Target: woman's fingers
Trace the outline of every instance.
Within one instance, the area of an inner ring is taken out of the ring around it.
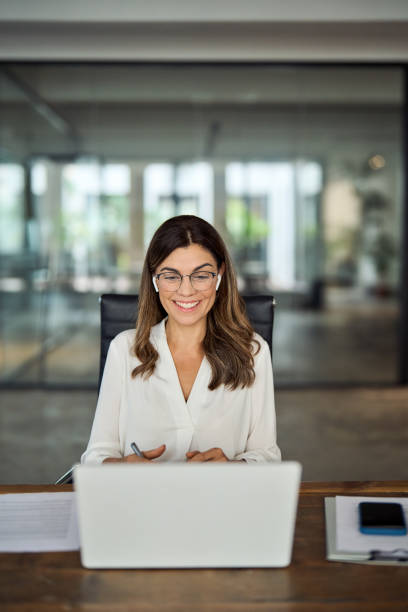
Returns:
[[[143,462],[149,462],[153,459],[160,457],[166,449],[165,443],[159,447],[145,451],[142,451],[144,457],[140,457],[133,453],[124,457],[121,461],[126,462],[132,463]]]
[[[228,459],[224,453],[221,448],[213,448],[203,452],[193,451],[186,453],[187,461],[199,461],[203,462],[208,461],[228,461]]]
[[[161,456],[164,452],[166,448],[166,444],[162,444],[162,445],[154,449],[148,450],[143,452],[144,457],[149,460],[157,458]]]
[[[213,461],[222,462],[229,461],[222,449],[217,447],[218,448],[212,448],[206,451],[201,452],[197,450],[186,452],[186,460],[189,462],[204,462]],[[161,456],[166,451],[166,445],[162,443],[162,445],[154,449],[142,451],[144,457],[140,457],[135,454],[128,455],[120,459],[109,458],[105,460],[106,462],[111,461],[120,461],[136,463],[137,462],[148,462]]]
[[[187,458],[187,461],[191,462],[195,461],[202,462],[207,460],[205,459],[204,458],[204,454],[199,452],[196,452],[191,458]]]

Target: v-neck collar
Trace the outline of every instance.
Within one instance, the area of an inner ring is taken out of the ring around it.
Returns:
[[[201,385],[200,383],[204,377],[208,378],[210,367],[205,355],[204,355],[194,381],[187,400],[185,399],[173,357],[167,341],[167,337],[165,328],[167,317],[152,328],[153,336],[156,342],[159,354],[162,358],[163,365],[166,369],[166,378],[171,378],[174,388],[177,389],[177,402],[187,410],[191,419],[195,421],[199,415],[196,413],[199,408],[199,401],[193,401]],[[209,382],[203,381],[206,386]]]

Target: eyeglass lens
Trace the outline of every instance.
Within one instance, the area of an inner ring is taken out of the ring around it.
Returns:
[[[215,275],[209,272],[197,272],[190,275],[183,275],[189,277],[193,288],[203,290],[210,288],[212,282]],[[182,282],[182,276],[177,273],[165,273],[158,275],[158,281],[163,289],[178,289]]]

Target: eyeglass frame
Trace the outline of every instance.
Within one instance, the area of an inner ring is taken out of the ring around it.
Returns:
[[[178,271],[174,271],[180,278],[180,282],[178,286],[174,291],[176,291],[181,287],[184,277],[189,277],[190,282],[191,286],[195,289],[191,279],[192,275],[199,273],[198,269],[190,274],[186,274],[182,275]],[[160,281],[160,276],[167,272],[162,272],[152,276],[152,280],[156,293],[158,293],[159,289],[157,281]],[[211,271],[206,270],[205,272],[212,275],[212,281],[217,276],[216,292],[217,291],[222,278],[220,274],[217,274]]]

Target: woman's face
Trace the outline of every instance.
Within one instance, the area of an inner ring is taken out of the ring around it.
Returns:
[[[186,247],[175,249],[158,267],[155,271],[155,275],[166,273],[178,273],[183,276],[180,286],[172,289],[163,286],[163,276],[158,279],[159,296],[162,305],[168,314],[170,320],[182,325],[194,325],[201,321],[206,319],[207,314],[213,306],[216,296],[217,275],[224,272],[224,264],[222,264],[221,269],[217,270],[217,263],[210,251],[197,244],[193,244]],[[198,271],[215,273],[208,288],[203,289],[193,286],[188,275]]]

